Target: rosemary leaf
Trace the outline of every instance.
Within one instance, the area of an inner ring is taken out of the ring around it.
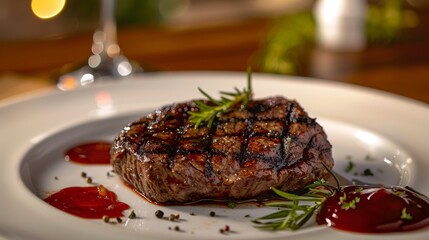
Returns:
[[[264,204],[269,207],[274,207],[280,209],[278,211],[256,219],[253,222],[256,228],[264,230],[270,230],[274,231],[279,230],[289,230],[293,231],[302,227],[313,215],[326,199],[334,194],[337,188],[329,184],[329,183],[322,179],[311,184],[305,187],[308,191],[307,193],[300,195],[284,192],[273,187],[271,189],[279,196],[286,199],[285,201],[277,201]]]
[[[312,216],[316,210],[319,206],[319,204],[316,204],[303,214],[302,213],[301,218],[297,223],[294,230],[296,230],[302,227]]]
[[[220,92],[220,100],[217,100],[212,97],[206,92],[200,88],[197,89],[207,98],[208,102],[203,101],[199,100],[194,101],[199,110],[200,111],[194,112],[189,112],[190,117],[189,118],[190,122],[195,125],[193,126],[196,128],[205,123],[207,128],[211,128],[216,119],[222,115],[231,111],[235,108],[239,106],[243,106],[247,105],[248,101],[252,99],[253,94],[251,84],[251,70],[249,67],[247,78],[247,88],[244,88],[242,91],[237,88],[234,88],[235,92]]]
[[[321,201],[319,200],[323,198],[321,197],[316,195],[312,196],[308,194],[300,195],[284,192],[275,188],[271,188],[276,194],[284,198],[294,201],[294,200],[303,201]]]
[[[208,94],[200,88],[198,86],[198,89],[208,100],[217,105],[221,105],[221,103],[213,98]]]
[[[290,214],[290,210],[281,210],[283,211],[279,211],[265,216],[257,219],[258,220],[266,220],[270,219],[283,218],[289,215]]]
[[[220,91],[219,93],[223,95],[234,97],[238,96],[236,95],[240,93],[234,92],[235,93],[230,92],[226,92]]]
[[[281,208],[292,208],[293,203],[290,201],[277,201],[273,202],[269,202],[264,204],[265,206]]]

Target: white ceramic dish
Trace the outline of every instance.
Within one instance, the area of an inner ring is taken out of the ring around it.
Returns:
[[[53,91],[0,103],[0,152],[1,156],[0,180],[0,238],[11,239],[122,239],[284,239],[289,236],[295,239],[385,239],[423,239],[429,237],[429,229],[406,233],[398,233],[377,235],[359,234],[340,231],[317,225],[312,221],[301,230],[294,232],[266,232],[255,229],[249,220],[271,212],[268,208],[245,205],[232,209],[218,205],[182,206],[159,207],[146,202],[122,184],[118,177],[107,177],[110,166],[87,166],[63,161],[63,152],[73,145],[91,140],[111,140],[125,124],[164,104],[202,97],[197,90],[198,86],[215,96],[219,90],[230,90],[234,87],[246,87],[246,73],[198,72],[169,73],[153,73],[114,83],[100,85],[68,92]],[[429,194],[429,149],[427,143],[429,128],[429,108],[425,104],[382,92],[364,88],[314,79],[258,74],[253,75],[253,85],[256,98],[278,95],[296,99],[313,117],[317,117],[327,132],[333,147],[336,163],[335,170],[349,178],[358,178],[363,181],[393,185],[408,185],[425,194]],[[42,200],[48,193],[70,186],[88,186],[80,176],[81,171],[87,172],[95,181],[116,192],[120,200],[129,204],[139,217],[120,224],[107,224],[99,220],[87,220],[64,213],[50,206]],[[167,214],[179,214],[183,220],[178,223],[157,219],[153,213],[160,208]],[[346,173],[345,169],[350,159],[358,166],[350,173]],[[372,178],[358,174],[368,167],[376,174]],[[233,231],[226,235],[219,233],[219,229],[228,224]],[[177,225],[181,227],[182,232],[167,230]],[[216,211],[216,217],[209,217],[209,211]]]

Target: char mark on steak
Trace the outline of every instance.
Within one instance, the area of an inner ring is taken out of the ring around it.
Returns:
[[[259,100],[249,101],[246,107],[231,111],[219,117],[210,128],[204,127],[195,128],[189,121],[189,111],[198,111],[197,106],[192,102],[178,103],[162,107],[146,116],[126,126],[115,139],[112,148],[112,166],[122,179],[147,198],[157,203],[176,202],[190,202],[202,199],[247,199],[269,191],[271,186],[286,191],[297,190],[321,178],[327,178],[329,174],[321,162],[332,169],[333,165],[331,146],[323,129],[314,119],[310,117],[297,102],[281,97],[272,97]]]

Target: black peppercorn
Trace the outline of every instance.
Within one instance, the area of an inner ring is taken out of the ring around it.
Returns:
[[[162,218],[164,216],[164,212],[160,210],[158,210],[155,212],[155,216],[158,218]]]

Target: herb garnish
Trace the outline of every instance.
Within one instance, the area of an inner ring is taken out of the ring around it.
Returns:
[[[404,220],[412,220],[412,218],[411,214],[407,212],[406,208],[403,208],[401,212],[401,216],[400,218]]]
[[[257,228],[267,230],[297,230],[306,223],[325,200],[337,192],[338,188],[331,185],[323,179],[321,179],[305,187],[308,192],[302,195],[298,195],[281,191],[275,188],[271,188],[276,194],[288,200],[286,201],[278,201],[265,204],[267,206],[280,208],[280,211],[253,220]]]
[[[355,198],[347,202],[347,196],[345,192],[343,195],[343,196],[340,197],[341,209],[347,210],[351,209],[355,209],[357,204],[358,203],[360,202],[360,198],[359,197],[355,197]]]
[[[234,209],[235,208],[238,206],[237,202],[231,201],[227,203],[228,208]]]
[[[397,190],[395,189],[394,188],[392,192],[394,192],[392,193],[400,197],[407,197],[407,196],[406,192]]]
[[[346,170],[344,171],[348,173],[352,171],[355,165],[350,159],[348,162],[348,164],[345,169]]]
[[[286,199],[286,201],[278,201],[264,204],[267,206],[280,208],[280,211],[256,219],[251,222],[257,224],[256,228],[267,230],[296,230],[303,226],[322,205],[325,200],[340,191],[340,185],[339,180],[335,174],[322,162],[324,167],[331,175],[335,181],[336,186],[331,185],[330,183],[323,179],[318,180],[304,188],[307,192],[302,195],[299,195],[285,192],[275,188],[270,188],[278,195]]]
[[[240,90],[237,88],[235,88],[235,92],[226,92],[220,91],[221,99],[217,100],[212,97],[200,88],[197,89],[209,100],[209,103],[200,100],[196,100],[195,103],[200,110],[197,112],[189,112],[190,117],[189,119],[196,129],[202,124],[205,123],[208,128],[210,128],[215,120],[223,114],[227,113],[235,107],[240,106],[245,106],[248,101],[252,100],[253,91],[251,85],[251,70],[249,67],[247,74],[247,88]]]

